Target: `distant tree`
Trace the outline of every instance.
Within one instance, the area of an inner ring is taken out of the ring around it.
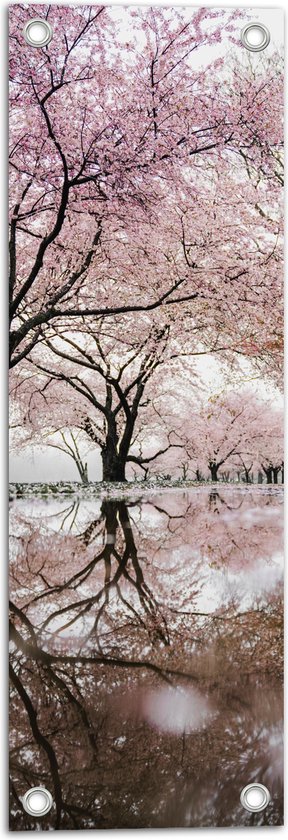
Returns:
[[[278,484],[278,475],[281,474],[281,481],[284,482],[284,432],[283,413],[279,410],[274,412],[270,418],[270,423],[269,425],[267,416],[262,418],[262,424],[267,423],[267,432],[260,447],[259,456],[261,467],[267,478],[267,483]]]
[[[188,411],[179,403],[179,417],[177,421],[177,405],[174,401],[173,410],[169,416],[169,422],[188,456],[190,466],[197,478],[197,472],[204,475],[209,471],[211,480],[217,482],[224,471],[239,472],[239,476],[244,471],[245,481],[249,483],[252,468],[261,464],[269,482],[280,471],[283,460],[283,413],[255,395],[251,389],[225,391],[202,400],[200,405],[192,401]],[[183,418],[181,407],[185,413]]]
[[[46,444],[47,446],[58,450],[70,457],[75,464],[81,480],[84,485],[88,483],[88,465],[81,452],[81,443],[79,446],[79,431],[74,432],[73,429],[63,431],[61,428],[58,432],[53,432],[46,437]]]

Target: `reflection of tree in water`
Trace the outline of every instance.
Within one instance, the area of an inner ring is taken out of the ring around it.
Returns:
[[[227,566],[220,569],[219,545],[239,571],[245,540],[247,575],[257,562],[273,569],[272,557],[281,547],[281,528],[276,514],[278,503],[274,496],[236,495],[232,505],[222,494],[216,498],[179,494],[158,496],[148,503],[103,500],[101,510],[83,515],[80,507],[64,511],[63,502],[50,527],[48,517],[26,518],[20,505],[15,515],[17,561],[11,563],[11,829],[35,829],[35,821],[23,812],[19,797],[32,785],[44,784],[52,791],[55,807],[41,822],[42,828],[93,828],[163,826],[282,824],[281,799],[281,640],[281,590],[276,578],[271,594],[254,583],[249,605],[234,594],[206,610],[197,603],[211,575],[227,576]],[[268,784],[273,800],[264,813],[252,816],[238,805],[240,788],[254,779]],[[178,710],[176,686],[190,697],[209,704],[212,714],[201,726]],[[159,699],[156,723],[144,714],[145,698]],[[166,695],[178,724],[165,730],[164,699]],[[209,556],[205,566],[202,548],[206,541],[217,560],[215,570]],[[250,514],[253,507],[257,539]]]

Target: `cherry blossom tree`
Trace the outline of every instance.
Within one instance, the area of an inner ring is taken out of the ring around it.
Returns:
[[[239,394],[229,393],[225,395],[217,395],[209,399],[208,404],[200,413],[200,429],[202,425],[201,442],[206,455],[212,481],[218,481],[218,469],[229,461],[235,453],[245,452],[252,447],[255,439],[260,406],[257,402],[251,405],[251,396],[247,393]]]
[[[182,456],[172,452],[157,459],[156,469],[166,466],[172,474],[180,476],[184,466],[186,477],[198,480],[209,475],[213,481],[217,482],[220,475],[227,479],[227,471],[233,476],[244,471],[245,479],[248,483],[252,467],[263,469],[267,476],[267,481],[271,480],[273,466],[279,472],[283,459],[283,411],[274,407],[270,400],[265,401],[250,388],[224,391],[209,396],[202,393],[201,401],[196,397],[200,387],[191,390],[189,396],[170,395],[166,400],[166,416],[164,406],[164,400],[159,399],[158,408],[168,427],[174,429],[174,440],[182,444]]]
[[[54,805],[41,824],[44,830],[221,825],[281,824],[282,606],[282,491],[272,487],[251,487],[252,471],[261,469],[270,484],[284,478],[283,419],[278,388],[282,385],[283,329],[283,71],[281,57],[271,43],[264,56],[248,56],[240,44],[243,10],[231,9],[42,5],[14,4],[10,9],[10,273],[9,277],[11,434],[17,452],[47,446],[73,460],[82,484],[89,485],[87,456],[100,450],[105,481],[118,482],[137,477],[133,486],[45,486],[12,487],[10,531],[11,829],[35,830],[35,820],[22,809],[23,791],[42,782],[52,792]],[[269,808],[257,815],[239,811],[239,780],[260,777],[272,793]],[[30,50],[23,36],[23,24],[33,15],[45,17],[53,27],[53,39],[46,48]],[[139,477],[168,477],[169,490],[158,481],[140,484]],[[200,368],[214,360],[217,368],[215,380]],[[219,484],[237,477],[237,488]]]
[[[172,376],[174,360],[191,361],[194,355],[211,353],[233,367],[244,354],[259,367],[261,373],[278,376],[281,367],[282,301],[282,249],[281,236],[282,142],[279,127],[282,88],[281,61],[276,54],[267,62],[254,64],[243,59],[237,65],[213,55],[213,45],[233,37],[240,24],[239,13],[208,10],[183,11],[152,9],[127,11],[127,40],[124,44],[116,12],[106,7],[42,7],[55,29],[55,38],[46,50],[28,50],[21,33],[27,7],[18,5],[11,9],[11,235],[10,242],[11,364],[20,368],[20,384],[30,379],[22,414],[31,423],[35,383],[34,416],[39,392],[48,412],[52,394],[60,409],[50,428],[85,432],[92,443],[101,448],[104,479],[124,480],[127,463],[145,471],[163,455],[173,460],[181,443],[175,435],[177,427],[163,421],[159,446],[149,452],[141,430],[155,422],[155,397],[164,383],[160,373]],[[214,478],[230,458],[226,452],[214,463],[209,467]],[[85,463],[64,445],[85,478]],[[204,466],[196,459],[194,473],[198,479]],[[73,116],[73,130],[67,130],[67,112]]]
[[[136,343],[133,326],[126,330],[125,338],[104,326],[96,331],[85,324],[84,332],[55,334],[46,344],[44,358],[29,366],[24,377],[22,372],[11,378],[12,392],[18,411],[19,443],[23,447],[23,426],[25,430],[25,444],[53,445],[74,459],[82,481],[87,481],[87,470],[82,452],[83,445],[100,449],[103,468],[103,480],[125,481],[127,465],[134,465],[145,473],[149,465],[168,450],[182,448],[182,444],[169,428],[159,421],[157,411],[153,407],[153,388],[150,381],[160,368],[164,376],[171,373],[179,361],[171,357],[171,350],[169,342],[169,324],[162,331],[155,323]],[[147,422],[147,411],[150,422],[149,433],[152,443],[141,433]],[[155,428],[150,427],[154,419]]]
[[[30,365],[24,378],[14,376],[14,399],[17,406],[16,440],[20,449],[29,446],[53,444],[73,458],[83,483],[87,480],[86,452],[97,449],[101,451],[104,481],[122,481],[131,476],[131,466],[135,475],[155,475],[200,481],[210,476],[213,481],[243,475],[249,484],[252,468],[264,470],[269,484],[280,472],[284,478],[283,431],[283,413],[273,405],[273,400],[263,400],[252,388],[227,390],[209,396],[189,359],[174,353],[169,331],[161,337],[158,330],[136,346],[133,334],[130,348],[128,331],[122,342],[122,358],[120,362],[118,337],[104,327],[102,334],[91,331],[89,346],[85,327],[85,344],[81,333],[54,336],[49,359],[45,350],[45,363]],[[57,356],[62,364],[58,369],[53,367]]]
[[[239,27],[239,13],[203,9],[186,12],[150,9],[126,12],[128,41],[122,42],[117,14],[106,7],[41,7],[55,29],[53,41],[46,50],[28,50],[21,32],[27,15],[26,6],[11,7],[11,220],[10,263],[11,365],[21,362],[48,333],[51,322],[71,327],[75,319],[106,317],[132,312],[165,310],[178,320],[180,303],[189,308],[210,347],[217,331],[217,352],[244,353],[269,363],[278,356],[280,337],[276,328],[266,330],[272,300],[282,300],[277,291],[281,282],[278,205],[270,184],[280,184],[281,150],[278,126],[282,84],[278,61],[253,71],[246,65],[238,75],[227,66],[220,85],[216,74],[223,71],[223,58],[213,60],[213,47]],[[199,53],[201,69],[193,67],[193,52]],[[67,112],[73,119],[73,130],[67,130]],[[261,180],[254,176],[261,159]],[[207,46],[211,47],[210,59],[205,59]],[[269,90],[269,96],[263,99],[263,86]]]
[[[174,283],[151,297],[141,288],[135,305],[129,304],[129,295],[121,288],[121,300],[118,307],[110,296],[101,295],[101,285],[97,281],[97,262],[105,260],[105,240],[113,240],[117,251],[117,232],[124,217],[137,231],[150,206],[157,202],[162,181],[179,177],[179,164],[228,140],[231,131],[223,125],[222,113],[215,119],[212,91],[207,91],[207,102],[193,98],[195,125],[190,123],[189,108],[192,86],[190,55],[204,43],[219,41],[222,22],[220,12],[199,10],[185,19],[178,11],[169,15],[152,9],[126,12],[129,42],[121,43],[119,23],[105,6],[73,8],[44,6],[42,12],[54,25],[54,37],[48,49],[30,51],[21,34],[27,15],[26,6],[11,7],[11,183],[10,296],[12,327],[11,344],[14,365],[26,355],[42,335],[42,325],[68,314],[70,318],[157,307],[175,291]],[[82,284],[88,278],[93,298]],[[29,14],[39,14],[39,6],[31,6]],[[142,55],[137,55],[139,40],[143,42]],[[214,23],[208,34],[207,25],[211,19]]]
[[[283,413],[279,410],[275,410],[270,418],[270,422],[268,425],[268,418],[262,418],[262,423],[267,423],[267,433],[263,437],[263,441],[260,442],[259,455],[259,461],[267,479],[267,483],[278,483],[278,474],[281,473],[281,481],[284,482],[284,422]]]
[[[271,410],[270,406],[256,398],[252,393],[247,390],[239,393],[228,393],[224,398],[220,395],[210,400],[208,404],[201,413],[200,423],[203,423],[202,444],[207,454],[208,464],[212,480],[218,481],[218,470],[226,463],[231,464],[236,455],[238,460],[244,469],[245,480],[249,482],[249,474],[254,464],[259,464],[259,450],[271,452],[271,441],[273,440],[272,446],[277,454],[274,458],[275,466],[279,461],[278,471],[283,460],[283,413]],[[264,468],[263,458],[261,464],[269,482],[269,475]],[[273,465],[267,452],[266,463]]]
[[[235,466],[237,471],[239,472],[239,466],[241,473],[243,469],[246,484],[249,484],[253,479],[253,475],[252,471],[254,463],[254,458],[251,454],[247,453],[241,453],[237,454]]]

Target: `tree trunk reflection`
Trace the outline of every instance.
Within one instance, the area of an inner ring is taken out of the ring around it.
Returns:
[[[68,508],[63,500],[33,507],[24,500],[15,503],[11,515],[11,757],[11,829],[35,830],[35,821],[22,810],[21,797],[29,787],[42,784],[52,791],[54,808],[38,823],[43,830],[74,829],[282,824],[282,653],[282,569],[279,559],[282,548],[281,496],[277,490],[265,491],[246,488],[210,493],[204,489],[129,500],[105,498],[87,506],[79,500]],[[252,816],[239,805],[240,789],[254,779],[268,785],[272,800],[266,811]]]

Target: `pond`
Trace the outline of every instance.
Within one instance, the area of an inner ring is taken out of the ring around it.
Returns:
[[[33,830],[282,825],[283,821],[282,782],[283,698],[282,694],[283,546],[283,488],[220,486],[199,487],[120,491],[117,498],[108,495],[43,498],[31,495],[14,500],[11,505],[10,595],[11,607],[10,671],[11,675],[10,724],[11,830]],[[53,809],[40,820],[25,813],[20,799],[30,787],[44,785],[53,794]],[[250,814],[240,803],[241,788],[254,781],[267,785],[272,799],[264,811]]]

